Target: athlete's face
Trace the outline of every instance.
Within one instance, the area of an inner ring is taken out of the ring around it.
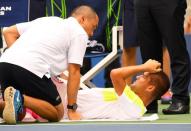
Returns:
[[[143,92],[145,90],[147,90],[145,89],[151,85],[150,83],[150,79],[149,75],[144,73],[144,74],[137,76],[136,79],[131,85],[132,90],[136,93],[141,92]]]

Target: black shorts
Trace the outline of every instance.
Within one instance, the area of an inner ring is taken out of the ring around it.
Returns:
[[[135,18],[134,5],[134,0],[123,0],[123,28],[124,32],[123,30],[124,35],[123,40],[124,38],[124,43],[123,47],[126,48],[139,46],[137,38],[137,26]]]
[[[42,79],[33,73],[19,66],[7,63],[0,63],[0,82],[2,90],[3,93],[5,89],[5,88],[9,86],[13,86],[14,88],[19,90],[21,93],[22,94],[43,100],[47,101],[48,102],[55,106],[61,103],[61,98],[58,92],[56,87],[52,81],[51,78],[47,78],[45,75]]]

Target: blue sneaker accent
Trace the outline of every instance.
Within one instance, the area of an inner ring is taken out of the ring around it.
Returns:
[[[15,116],[17,119],[18,121],[18,115],[23,112],[22,98],[19,90],[16,90],[14,97],[14,103],[15,111],[18,113],[14,114],[17,116]]]
[[[4,93],[5,107],[3,113],[3,119],[4,119],[6,123],[11,124],[16,124],[17,120],[18,122],[18,117],[21,112],[22,114],[23,108],[22,101],[22,97],[20,93],[21,92],[17,90],[10,86],[11,87],[8,87],[6,88]]]

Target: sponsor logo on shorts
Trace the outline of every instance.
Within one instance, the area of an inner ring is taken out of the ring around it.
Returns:
[[[56,101],[59,101],[61,99],[60,96],[57,96],[56,99]]]

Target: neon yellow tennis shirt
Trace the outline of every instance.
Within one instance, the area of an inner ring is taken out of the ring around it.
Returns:
[[[79,111],[84,119],[113,119],[120,120],[133,119],[137,119],[143,116],[143,115],[146,111],[146,109],[141,99],[133,92],[129,86],[126,86],[122,95],[118,96],[115,92],[114,88],[95,88],[82,90],[78,92],[78,97],[77,99],[78,107],[77,111]]]

